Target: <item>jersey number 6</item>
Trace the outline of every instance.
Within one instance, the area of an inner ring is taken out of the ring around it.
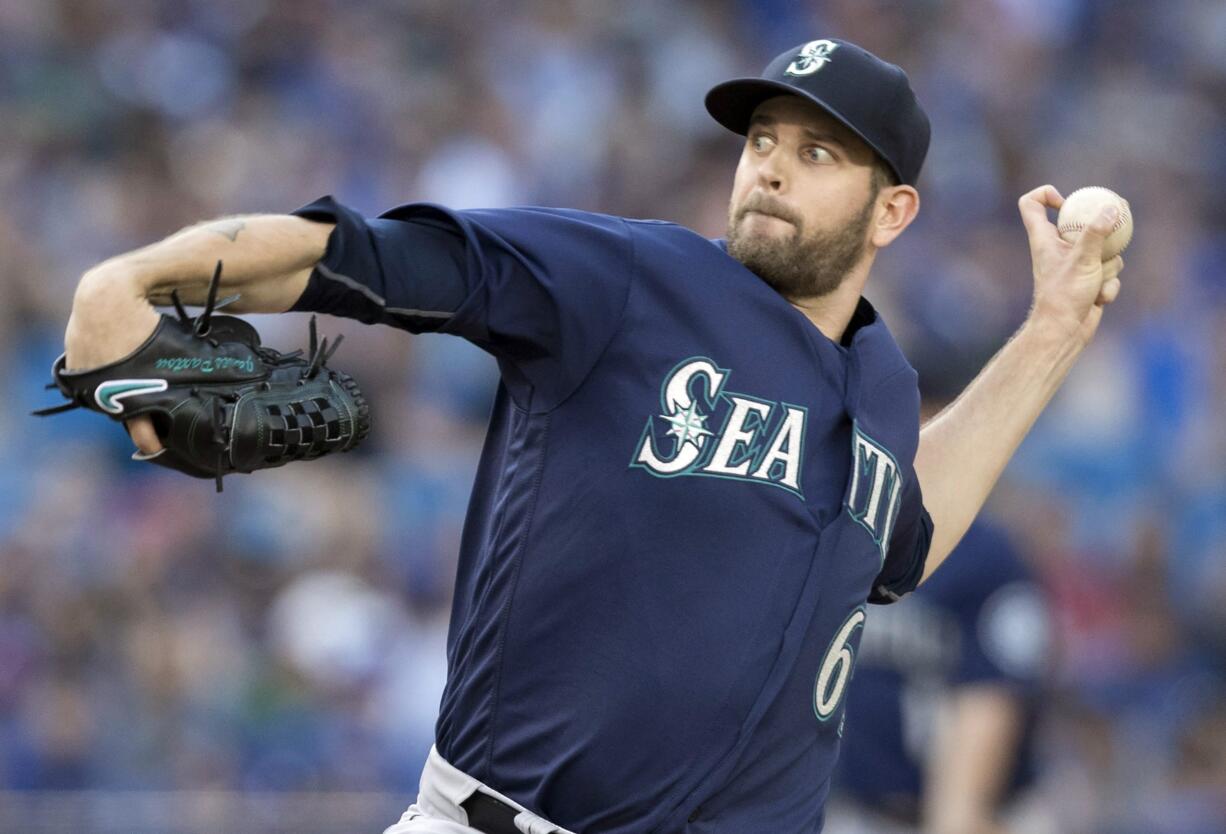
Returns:
[[[865,607],[861,606],[854,610],[837,632],[826,652],[816,679],[813,703],[816,716],[820,721],[826,721],[835,713],[851,676],[855,660],[850,641],[856,630],[862,626],[866,618]]]

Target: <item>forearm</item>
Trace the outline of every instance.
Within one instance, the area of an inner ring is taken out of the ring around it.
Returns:
[[[157,303],[168,302],[171,290],[177,290],[186,303],[202,303],[217,260],[224,262],[220,288],[227,293],[240,293],[242,297],[230,309],[241,312],[281,312],[292,306],[304,288],[313,266],[323,256],[332,226],[288,215],[254,215],[219,219],[189,227],[157,243],[113,258],[88,272],[82,283],[127,280],[145,297]]]
[[[217,261],[223,261],[219,294],[240,294],[240,299],[229,308],[232,312],[281,312],[289,309],[304,291],[313,266],[323,257],[332,225],[286,215],[261,215],[213,220],[183,230],[162,241],[110,259],[89,270],[78,285],[66,334],[67,361],[70,368],[90,367],[113,360],[136,348],[156,325],[157,317],[151,303],[169,303],[171,290],[177,290],[186,304],[202,304]]]
[[[927,773],[922,815],[924,834],[994,834],[1003,830],[995,822],[1002,795],[1017,757],[1023,714],[1016,697],[1002,686],[984,685],[962,688],[952,695],[940,718]]]
[[[922,427],[915,465],[927,508],[933,519],[934,532],[924,573],[924,580],[937,568],[963,536],[1020,443],[1066,377],[1084,345],[1078,336],[1033,315],[951,405]]]

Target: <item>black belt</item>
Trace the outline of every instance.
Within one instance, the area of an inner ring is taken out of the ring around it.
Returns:
[[[520,811],[512,806],[496,798],[477,790],[459,805],[467,812],[469,826],[487,834],[522,834],[513,821]]]

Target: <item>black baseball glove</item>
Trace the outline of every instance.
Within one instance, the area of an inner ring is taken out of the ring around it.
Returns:
[[[222,266],[218,261],[203,313],[194,319],[187,314],[176,293],[171,293],[178,317],[163,315],[153,334],[129,356],[107,365],[83,371],[67,371],[63,354],[54,362],[52,388],[58,388],[70,402],[35,412],[39,417],[83,406],[121,421],[149,414],[165,449],[152,456],[133,455],[137,460],[147,460],[200,478],[215,478],[220,493],[224,474],[250,472],[353,448],[370,432],[369,409],[353,378],[326,365],[343,336],[329,347],[326,339],[318,343],[314,316],[310,323],[309,351],[282,353],[260,344],[259,332],[240,318],[213,315],[215,309],[234,299],[215,302]]]

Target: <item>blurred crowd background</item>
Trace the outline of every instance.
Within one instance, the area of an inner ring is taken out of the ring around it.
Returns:
[[[497,375],[491,360],[462,342],[325,320],[322,332],[347,334],[337,359],[373,397],[376,430],[360,451],[338,458],[227,480],[225,490],[129,460],[125,433],[92,413],[33,419],[27,411],[56,401],[43,387],[60,346],[75,284],[86,267],[203,219],[234,213],[289,211],[327,192],[370,214],[416,199],[463,207],[541,204],[668,219],[720,237],[740,141],[711,122],[700,101],[713,82],[758,71],[779,50],[821,36],[847,37],[906,68],[934,123],[918,223],[879,259],[871,293],[935,397],[958,389],[1023,319],[1029,302],[1030,268],[1016,197],[1045,181],[1064,191],[1097,183],[1122,191],[1138,219],[1121,295],[1076,371],[1011,466],[989,510],[1011,527],[1051,596],[1058,655],[1041,705],[1040,788],[1067,832],[1226,832],[1226,5],[1218,0],[835,0],[807,3],[778,0],[0,0],[0,363],[7,393],[0,414],[0,831],[381,831],[413,799],[445,672],[444,646],[457,542]],[[256,317],[268,343],[290,350],[306,343],[305,316]]]

